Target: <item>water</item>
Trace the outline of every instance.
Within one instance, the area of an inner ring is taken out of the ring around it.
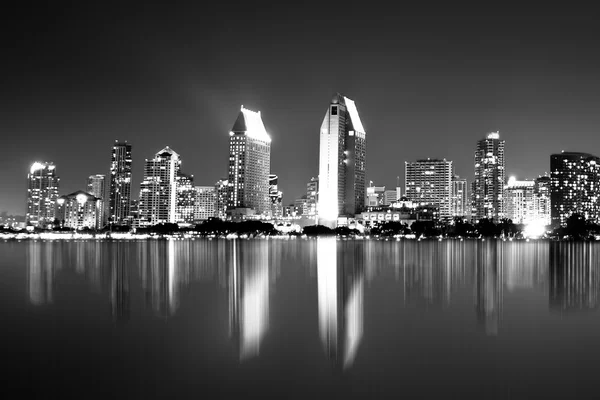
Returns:
[[[0,351],[3,367],[3,388],[27,397],[132,398],[248,397],[275,398],[463,397],[472,398],[595,398],[600,358],[599,276],[600,244],[572,243],[477,241],[343,241],[332,238],[311,239],[223,240],[112,242],[104,241],[0,242]]]

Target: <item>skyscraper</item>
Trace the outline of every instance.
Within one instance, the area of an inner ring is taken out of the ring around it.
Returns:
[[[319,188],[318,187],[318,179],[313,176],[307,184],[307,209],[308,207],[307,215],[313,217],[317,216],[318,192]]]
[[[216,201],[215,208],[216,206],[215,214],[214,216],[221,219],[226,219],[226,212],[228,204],[228,191],[229,189],[228,180],[221,179],[215,183]]]
[[[452,180],[452,189],[451,208],[451,212],[452,216],[457,217],[465,217],[470,215],[470,200],[468,194],[468,186],[467,179],[461,178],[459,176],[455,175]]]
[[[552,154],[550,158],[551,178],[551,219],[554,226],[565,225],[568,217],[575,213],[597,222],[600,217],[600,158],[591,154],[572,152],[563,152],[559,154]]]
[[[35,162],[31,165],[28,177],[27,210],[26,222],[37,227],[44,227],[54,222],[56,201],[58,197],[59,183],[59,178],[56,174],[56,168],[53,163],[45,162]]]
[[[282,196],[282,192],[278,190],[278,176],[270,173],[269,178],[269,194],[271,209],[271,216],[276,219],[282,217],[283,213]]]
[[[551,179],[549,176],[541,176],[535,179],[534,196],[535,210],[536,220],[546,225],[551,225],[551,201],[550,197]]]
[[[131,186],[132,161],[131,152],[133,147],[127,141],[123,142],[115,141],[112,151],[110,185],[108,218],[110,223],[115,224],[128,224],[130,214]]]
[[[194,221],[200,221],[217,216],[217,193],[218,189],[213,186],[196,186],[195,188],[196,194],[194,212]],[[224,209],[221,210],[224,212]]]
[[[504,205],[506,217],[511,220],[516,224],[527,224],[536,220],[535,199],[535,181],[519,181],[515,178],[511,176],[505,188],[505,205]]]
[[[196,191],[193,184],[193,175],[188,175],[178,171],[176,178],[176,189],[177,193],[176,200],[176,215],[175,222],[182,224],[193,224],[195,216]]]
[[[92,195],[100,200],[100,208],[98,212],[98,227],[100,228],[106,224],[106,216],[107,214],[105,210],[107,204],[105,200],[106,198],[106,176],[102,174],[96,174],[88,177],[87,184],[87,193]]]
[[[432,204],[439,208],[439,213],[440,217],[448,217],[452,216],[451,205],[453,166],[453,161],[426,158],[418,160],[414,162],[405,162],[405,196],[419,205]]]
[[[270,163],[270,148],[271,138],[267,133],[262,120],[260,112],[255,112],[247,109],[242,106],[239,114],[230,133],[228,186],[229,190],[228,209],[245,208],[252,209],[256,215],[266,217],[270,215],[269,183]]]
[[[345,216],[352,217],[361,212],[365,204],[366,137],[366,133],[360,118],[354,101],[338,93],[333,98],[328,108],[321,126],[320,135],[319,180],[319,202],[318,207],[319,223],[332,226],[336,225],[338,216]]]
[[[144,178],[141,184],[141,189],[139,207],[139,226],[149,226],[161,223],[176,223],[177,177],[180,170],[181,161],[179,154],[167,147],[156,153],[154,159],[145,159]]]
[[[499,138],[499,132],[492,132],[487,135],[487,137],[478,141],[474,157],[475,165],[475,177],[473,183],[472,199],[474,215],[475,219],[492,218],[498,219],[504,217],[504,187],[506,182],[505,171],[505,152],[504,154],[505,141]]]

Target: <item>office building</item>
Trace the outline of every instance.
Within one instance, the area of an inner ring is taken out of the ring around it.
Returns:
[[[451,209],[451,213],[453,217],[466,217],[470,216],[471,207],[470,206],[470,198],[468,194],[468,186],[467,179],[461,178],[459,176],[455,175],[452,180],[452,186]]]
[[[534,193],[535,215],[536,215],[535,219],[546,226],[551,224],[551,178],[548,176],[541,176],[535,179]]]
[[[193,182],[193,175],[188,175],[178,171],[176,178],[176,188],[177,192],[176,201],[176,223],[186,225],[193,224],[195,217],[196,191]]]
[[[485,138],[478,141],[475,153],[475,177],[473,183],[472,201],[475,220],[479,220],[484,218],[493,219],[499,219],[505,217],[504,206],[504,187],[506,183],[505,160],[505,141],[500,139],[499,132],[494,132],[488,134]]]
[[[329,105],[321,126],[320,135],[319,178],[319,196],[318,211],[319,223],[330,226],[335,226],[339,216],[352,217],[361,212],[365,206],[366,139],[366,134],[354,101],[337,93]]]
[[[271,138],[267,133],[261,117],[260,111],[256,112],[246,109],[242,106],[239,114],[230,133],[229,154],[229,174],[228,178],[229,192],[228,209],[246,209],[253,210],[253,214],[259,217],[269,217],[271,209],[269,195],[270,149]]]
[[[67,195],[61,196],[57,199],[56,217],[60,226],[77,230],[85,228],[93,229],[97,229],[101,228],[101,214],[102,204],[100,199],[89,193],[82,191],[77,191]]]
[[[177,177],[180,171],[181,160],[179,154],[167,147],[156,153],[154,159],[145,159],[144,176],[141,187],[139,206],[139,225],[143,227],[163,223],[176,223],[177,189]]]
[[[564,151],[559,154],[552,154],[550,158],[551,176],[550,194],[551,198],[551,221],[554,226],[565,225],[569,216],[575,213],[595,222],[599,222],[600,212],[600,158],[590,154]]]
[[[218,203],[218,187],[212,186],[195,186],[195,193],[194,219],[197,223],[213,217],[225,218],[225,212],[226,206],[224,206],[222,202],[220,211],[222,212],[219,216]],[[225,191],[225,197],[226,195],[226,189]]]
[[[56,201],[58,197],[59,183],[60,179],[56,174],[56,167],[53,163],[45,162],[34,162],[31,166],[28,176],[27,209],[26,219],[27,223],[36,227],[46,227],[53,224],[55,217],[55,211]]]
[[[385,186],[379,186],[372,186],[372,185],[366,188],[366,207],[378,207],[384,205]]]
[[[215,183],[214,187],[216,194],[216,204],[215,217],[223,220],[226,219],[226,214],[228,203],[229,189],[228,180],[221,179]]]
[[[319,187],[318,182],[319,182],[317,178],[313,177],[307,184],[307,216],[313,217],[317,216],[318,193]]]
[[[106,221],[107,215],[106,209],[108,204],[105,200],[106,198],[106,176],[102,174],[98,174],[94,175],[89,175],[87,182],[87,192],[97,198],[101,201],[99,220],[100,227],[104,226],[108,222]]]
[[[269,178],[269,194],[271,209],[271,217],[277,219],[283,217],[282,192],[278,190],[278,176],[270,173]]]
[[[439,208],[440,217],[452,217],[451,206],[453,168],[453,161],[426,158],[418,160],[414,162],[405,162],[405,196],[419,205],[431,204]]]
[[[383,194],[383,205],[388,206],[392,204],[398,200],[398,190],[394,189],[395,190],[385,190]]]
[[[506,218],[510,219],[514,224],[528,224],[536,220],[535,197],[535,181],[518,181],[515,177],[511,177],[505,187],[505,202],[504,206]]]
[[[131,182],[132,174],[132,145],[126,141],[123,142],[115,141],[112,151],[110,178],[108,217],[109,223],[114,224],[126,225],[130,223]]]

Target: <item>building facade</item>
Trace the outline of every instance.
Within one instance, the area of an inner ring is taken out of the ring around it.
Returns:
[[[56,166],[50,162],[34,162],[31,166],[27,179],[28,181],[26,222],[31,225],[38,227],[46,227],[54,223],[55,216],[56,199],[58,199],[59,183],[60,179],[56,174]]]
[[[112,224],[126,225],[130,223],[131,180],[132,176],[132,145],[126,141],[123,142],[115,141],[112,151],[110,174],[110,179],[108,215],[108,222]]]
[[[104,226],[107,222],[106,218],[107,216],[107,202],[105,201],[106,197],[106,176],[102,174],[97,174],[95,175],[90,175],[87,180],[87,192],[97,198],[101,200],[101,205],[99,218],[100,222],[100,227]]]
[[[366,197],[365,204],[367,208],[374,207],[378,207],[384,205],[385,186],[368,186],[366,189]]]
[[[412,162],[405,162],[405,196],[418,205],[432,204],[439,208],[440,217],[448,217],[452,216],[451,207],[453,169],[453,161],[426,158]]]
[[[579,214],[597,223],[600,216],[600,158],[587,153],[563,152],[559,154],[552,154],[550,159],[551,179],[550,193],[551,199],[551,221],[554,226],[565,225],[569,216],[575,213]]]
[[[317,216],[318,193],[319,189],[319,183],[318,178],[312,177],[310,181],[307,184],[307,193],[306,191],[307,198],[307,215],[311,217]]]
[[[78,230],[85,228],[96,229],[101,228],[101,214],[102,204],[101,199],[89,193],[82,191],[77,191],[70,194],[62,196],[57,199],[56,217],[62,227]]]
[[[354,101],[337,93],[329,105],[321,126],[320,135],[319,178],[319,192],[318,215],[320,224],[332,226],[336,225],[338,216],[352,217],[364,210],[365,204],[366,142],[366,134]]]
[[[282,218],[283,214],[282,196],[283,196],[282,192],[278,190],[278,176],[270,173],[269,178],[269,194],[271,209],[271,216],[275,219]]]
[[[467,179],[461,178],[459,176],[455,175],[452,180],[452,186],[451,209],[451,213],[453,217],[469,217],[471,209],[470,198],[468,194],[468,184]]]
[[[221,205],[222,214],[219,217],[218,208],[218,188],[214,186],[196,186],[195,189],[196,193],[194,211],[194,219],[197,223],[213,217],[225,218],[225,208]]]
[[[228,184],[229,190],[228,209],[252,209],[257,216],[268,217],[271,212],[269,193],[270,153],[271,138],[267,133],[262,120],[260,112],[256,112],[246,109],[242,106],[239,114],[230,133],[229,154],[229,165]]]
[[[228,205],[229,191],[229,187],[228,180],[222,179],[215,183],[214,187],[216,194],[216,204],[215,217],[223,220],[226,219],[226,213]]]
[[[551,178],[548,176],[541,176],[535,179],[534,198],[536,220],[542,223],[546,226],[551,224]]]
[[[385,190],[383,196],[383,205],[389,206],[395,202],[399,199],[398,194],[398,190],[394,189],[395,190]]]
[[[197,193],[193,184],[193,175],[190,175],[179,172],[176,177],[176,189],[177,193],[176,200],[176,223],[181,224],[192,224],[195,219],[195,213],[196,195]]]
[[[520,181],[513,177],[511,177],[505,187],[505,202],[504,206],[505,212],[505,217],[511,220],[516,224],[529,224],[537,219],[537,214],[535,204],[535,181]]]
[[[499,132],[488,133],[485,139],[478,140],[474,158],[475,164],[475,175],[473,183],[472,199],[473,209],[473,216],[477,221],[484,218],[493,219],[499,219],[505,217],[504,206],[504,188],[506,183],[505,160],[505,141],[500,139]]]
[[[149,226],[162,223],[176,223],[177,193],[177,177],[180,171],[181,161],[179,154],[167,147],[156,153],[154,159],[145,159],[144,178],[141,184],[139,207],[139,226]]]

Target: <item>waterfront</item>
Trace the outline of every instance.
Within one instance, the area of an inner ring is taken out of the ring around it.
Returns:
[[[600,243],[497,241],[406,241],[340,240],[330,236],[315,239],[92,241],[11,241],[0,243],[0,317],[3,321],[2,352],[8,371],[5,381],[25,396],[136,397],[258,396],[283,398],[332,397],[466,396],[480,398],[582,397],[596,389],[595,362],[600,355],[599,277]]]

